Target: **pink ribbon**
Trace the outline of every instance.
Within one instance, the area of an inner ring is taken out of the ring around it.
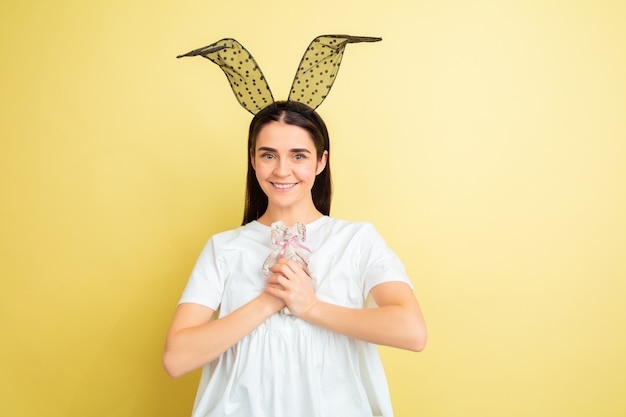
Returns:
[[[277,222],[271,225],[271,235],[272,243],[277,246],[268,256],[265,261],[262,268],[265,276],[269,276],[269,270],[278,258],[284,258],[296,260],[303,264],[308,274],[308,254],[313,253],[310,249],[298,241],[304,241],[306,238],[306,230],[304,225],[300,223],[296,223],[293,227],[288,228],[281,222]]]
[[[279,243],[279,245],[281,248],[279,254],[279,258],[283,258],[286,250],[289,245],[305,250],[310,253],[312,253],[312,252],[309,248],[304,245],[301,244],[296,241],[298,237],[297,235],[293,235],[290,239]]]

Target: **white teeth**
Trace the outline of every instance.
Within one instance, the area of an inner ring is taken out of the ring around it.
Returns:
[[[273,185],[277,188],[282,189],[286,189],[291,188],[295,186],[295,184],[285,184],[273,183]]]

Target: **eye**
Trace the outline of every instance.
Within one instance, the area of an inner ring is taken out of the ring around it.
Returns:
[[[304,154],[300,153],[299,154],[295,154],[294,157],[295,160],[303,160],[307,158],[308,157]]]
[[[260,158],[262,159],[271,160],[272,160],[276,157],[273,154],[269,153],[264,153],[262,154],[261,154]]]

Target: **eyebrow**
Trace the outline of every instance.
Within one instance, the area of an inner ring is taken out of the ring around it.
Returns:
[[[294,148],[289,150],[290,153],[307,153],[311,154],[311,151],[305,148]],[[277,150],[273,148],[269,147],[259,147],[257,151],[277,152]]]

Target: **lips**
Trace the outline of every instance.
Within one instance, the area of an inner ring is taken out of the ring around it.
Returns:
[[[287,190],[291,189],[297,185],[297,183],[273,183],[272,181],[272,185],[276,188],[282,190]]]

